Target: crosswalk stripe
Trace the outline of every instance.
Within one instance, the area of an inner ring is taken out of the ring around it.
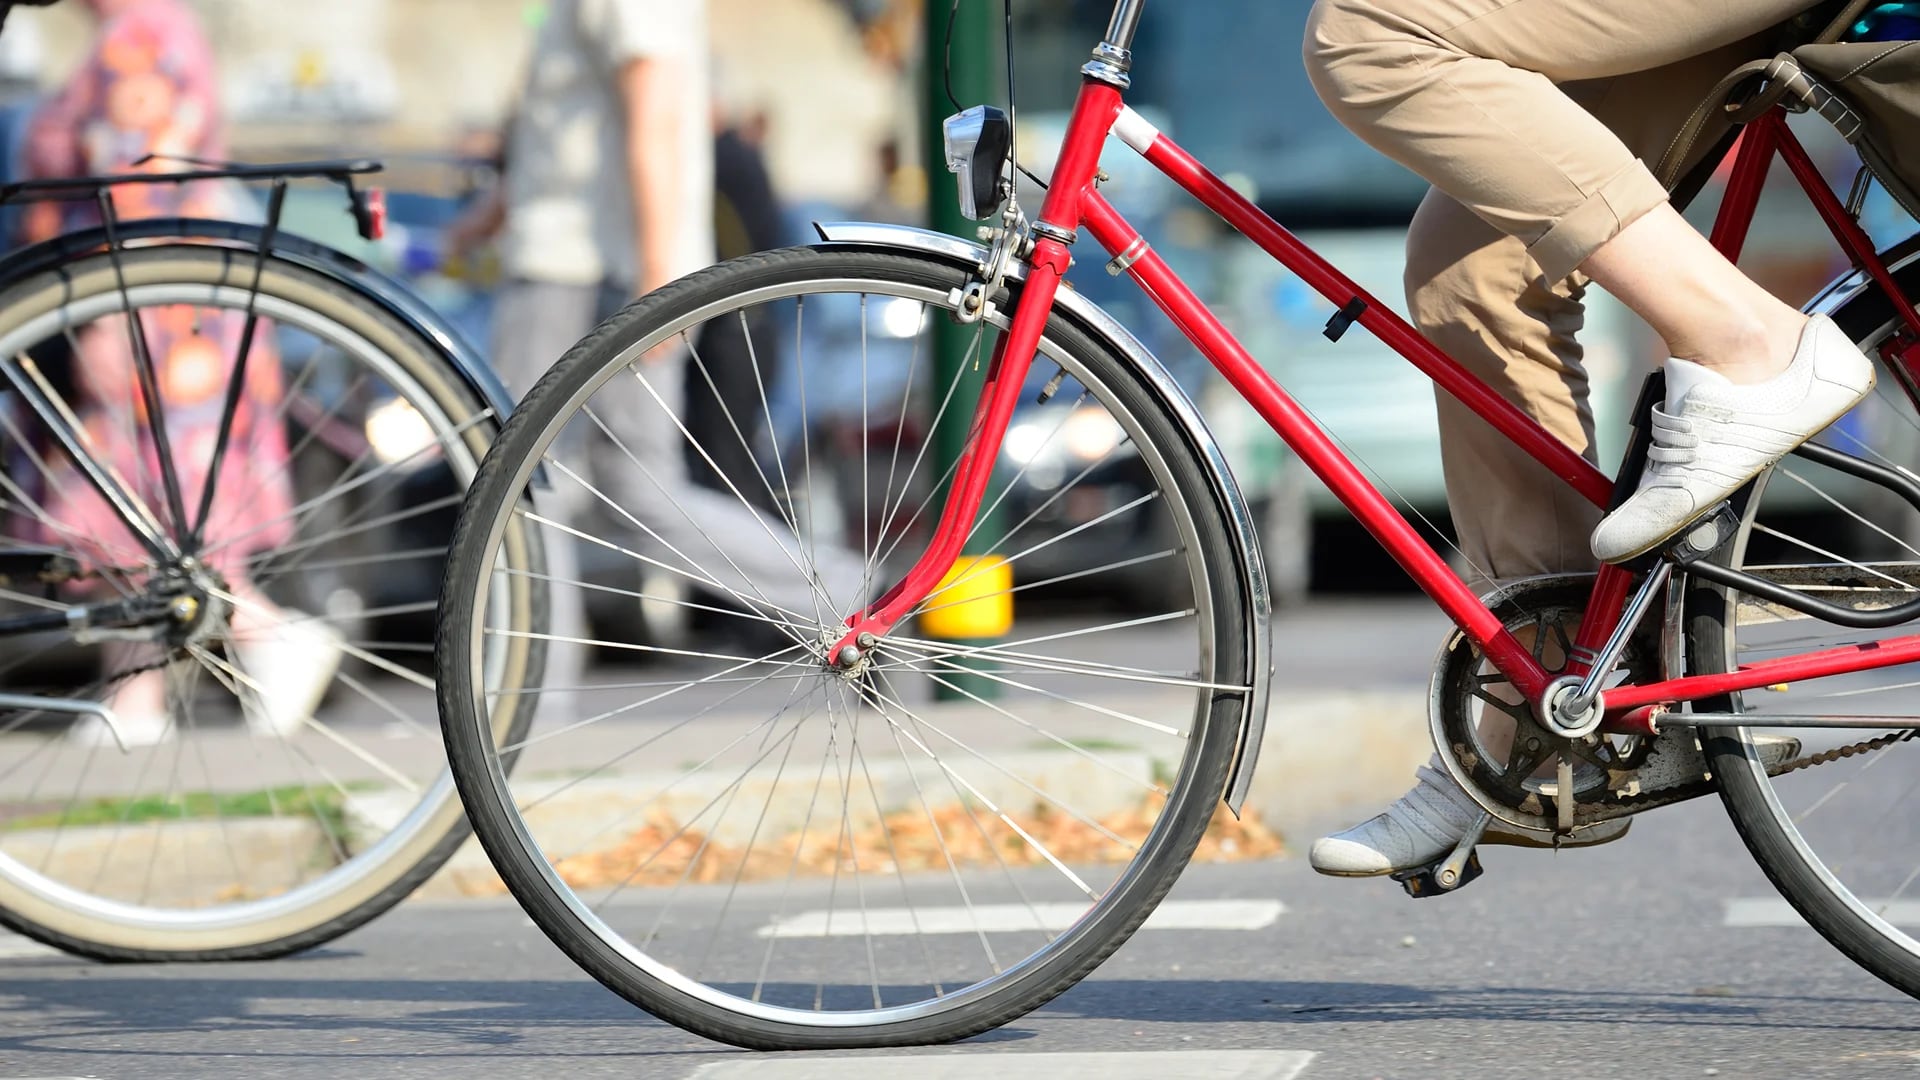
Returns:
[[[1029,904],[999,904],[913,908],[878,908],[866,910],[811,910],[781,919],[757,931],[761,938],[805,938],[880,935],[955,934],[982,932],[1060,931],[1069,927],[1089,910],[1086,905],[1071,903]],[[1253,931],[1272,925],[1284,911],[1284,905],[1274,900],[1197,900],[1163,902],[1146,921],[1142,929]]]
[[[1298,1050],[1020,1053],[1001,1050],[988,1054],[970,1052],[893,1056],[759,1058],[704,1064],[688,1080],[893,1080],[904,1075],[920,1080],[973,1080],[989,1073],[997,1080],[1165,1080],[1169,1077],[1205,1077],[1209,1080],[1292,1080],[1306,1069],[1315,1053]]]
[[[1784,898],[1769,897],[1765,898],[1735,898],[1726,901],[1723,926],[1744,928],[1805,926],[1805,921]],[[1890,924],[1897,926],[1920,926],[1920,900],[1884,900],[1862,899],[1861,904]]]

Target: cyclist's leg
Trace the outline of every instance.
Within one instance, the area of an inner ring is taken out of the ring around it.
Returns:
[[[1768,0],[1740,5],[1671,6],[1654,0],[1630,0],[1602,6],[1554,0],[1514,4],[1488,0],[1320,0],[1307,38],[1308,68],[1328,105],[1362,136],[1423,175],[1503,232],[1520,238],[1549,281],[1581,268],[1646,319],[1685,363],[1671,384],[1671,453],[1660,457],[1641,492],[1593,534],[1596,554],[1618,560],[1646,551],[1865,395],[1872,365],[1828,324],[1813,324],[1746,278],[1682,220],[1634,149],[1556,84],[1629,75],[1735,44],[1812,5],[1805,0]]]
[[[1429,339],[1570,446],[1592,455],[1594,432],[1581,344],[1586,279],[1577,273],[1548,283],[1522,239],[1502,232],[1460,203],[1436,190],[1422,204],[1409,231],[1406,285],[1410,315]],[[1595,564],[1586,539],[1601,513],[1483,420],[1442,392],[1436,395],[1451,513],[1477,588],[1535,574],[1589,571]],[[1763,47],[1749,40],[1659,70],[1567,87],[1565,92],[1643,159],[1652,160],[1667,152],[1690,111],[1720,77]],[[1332,872],[1360,873],[1422,865],[1457,841],[1478,811],[1441,771],[1423,769],[1414,790],[1387,812],[1315,846],[1315,864]],[[1704,130],[1693,146],[1679,151],[1687,168],[1708,155],[1726,129],[1723,123]],[[1589,840],[1604,841],[1625,833],[1625,823]],[[1489,749],[1498,752],[1500,732],[1487,732]]]
[[[1518,237],[1505,233],[1436,188],[1422,203],[1409,229],[1405,283],[1410,315],[1423,334],[1566,444],[1592,457],[1595,440],[1582,342],[1588,277],[1577,272],[1549,281]],[[1451,513],[1477,588],[1532,575],[1592,570],[1594,562],[1587,540],[1601,512],[1452,396],[1436,391],[1441,443]],[[1563,86],[1564,95],[1607,127],[1640,161],[1655,161],[1673,152],[1683,176],[1712,152],[1731,125],[1717,118],[1698,131],[1691,146],[1674,146],[1691,110],[1729,70],[1764,52],[1766,42],[1752,38],[1654,71]]]
[[[1307,33],[1304,62],[1327,107],[1360,137],[1423,176],[1503,232],[1523,239],[1549,281],[1568,276],[1628,223],[1666,201],[1666,192],[1622,137],[1562,87],[1651,72],[1709,54],[1757,36],[1813,4],[1810,0],[1753,0],[1738,4],[1675,5],[1665,0],[1619,0],[1603,5],[1566,0],[1318,0]]]
[[[1498,232],[1445,194],[1434,191],[1422,202],[1409,231],[1406,282],[1410,314],[1427,337],[1568,445],[1593,457],[1594,432],[1580,342],[1575,340],[1584,320],[1583,283],[1575,276],[1550,284],[1537,274],[1522,242]],[[1587,539],[1601,513],[1564,482],[1444,391],[1435,392],[1450,509],[1473,586],[1483,590],[1498,582],[1535,575],[1592,569]]]

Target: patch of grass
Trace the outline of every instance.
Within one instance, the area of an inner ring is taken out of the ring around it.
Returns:
[[[190,792],[167,796],[155,795],[91,799],[60,809],[0,820],[0,830],[12,831],[174,821],[276,817],[317,819],[332,836],[346,834],[345,797],[332,787],[310,789],[300,785],[244,792]]]
[[[1138,750],[1136,745],[1124,741],[1096,736],[1065,739],[1064,741],[1081,750],[1091,752],[1108,751],[1112,752]],[[1028,749],[1062,749],[1061,742],[1051,739],[1036,739],[1027,744]]]

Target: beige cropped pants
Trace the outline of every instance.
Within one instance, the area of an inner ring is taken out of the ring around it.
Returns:
[[[1429,338],[1573,448],[1593,458],[1595,436],[1579,342],[1587,280],[1576,269],[1621,229],[1668,198],[1650,166],[1675,157],[1688,169],[1718,143],[1726,128],[1710,126],[1689,146],[1676,145],[1681,129],[1715,83],[1743,62],[1770,55],[1772,29],[1815,5],[1809,0],[1317,0],[1303,47],[1308,73],[1328,108],[1361,138],[1434,184],[1410,226],[1405,283],[1411,316]],[[1497,580],[1593,568],[1588,538],[1601,513],[1444,392],[1438,402],[1446,488],[1463,550],[1480,575]]]

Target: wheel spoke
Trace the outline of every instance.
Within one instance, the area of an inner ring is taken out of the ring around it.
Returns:
[[[456,761],[475,809],[474,822],[515,889],[598,913],[587,925],[548,926],[574,954],[609,958],[594,973],[617,984],[643,974],[711,1017],[757,1008],[839,1046],[850,1023],[905,1023],[988,999],[1016,973],[1047,965],[1145,916],[1128,874],[1179,863],[1210,828],[1260,831],[1256,817],[1212,819],[1235,742],[1233,700],[1251,695],[1247,583],[1210,553],[1232,550],[1228,524],[1206,486],[1174,482],[1211,467],[1185,444],[1146,435],[1179,427],[1158,387],[1080,334],[1043,334],[1038,353],[1061,370],[1043,401],[1017,407],[1022,440],[1061,465],[1014,453],[998,460],[964,550],[996,552],[1013,577],[987,584],[983,568],[954,572],[856,660],[823,655],[839,639],[849,599],[870,603],[927,540],[958,467],[927,436],[976,408],[962,370],[1003,338],[1007,316],[996,306],[936,358],[932,344],[953,287],[829,268],[915,262],[832,249],[767,256],[753,287],[739,291],[728,267],[706,274],[673,309],[637,304],[558,365],[508,428],[487,487],[468,502],[447,577],[468,630],[444,626],[438,659]],[[483,652],[542,643],[591,653],[607,670],[541,681],[490,675]],[[520,627],[478,601],[494,592],[550,594],[603,620],[599,626]],[[699,496],[683,492],[611,409],[632,397],[710,486]],[[580,554],[581,570],[503,572],[498,563],[515,525]],[[940,614],[1020,599],[1015,629],[996,640],[942,640]],[[478,741],[524,699],[563,692],[580,696],[567,714],[491,746]],[[658,343],[671,343],[688,389],[724,410],[704,419],[676,408],[678,372],[629,362]],[[687,616],[667,632],[610,630],[602,616],[639,607]],[[1103,608],[1163,576],[1174,599],[1109,615]],[[740,513],[734,526],[693,535],[710,495]],[[1273,849],[1207,835],[1207,857],[1257,857]],[[567,807],[604,787],[619,804],[583,823]],[[819,263],[820,276],[783,278],[780,267]],[[1074,425],[1107,418],[1097,441],[1079,436]],[[541,468],[558,494],[530,489]]]

